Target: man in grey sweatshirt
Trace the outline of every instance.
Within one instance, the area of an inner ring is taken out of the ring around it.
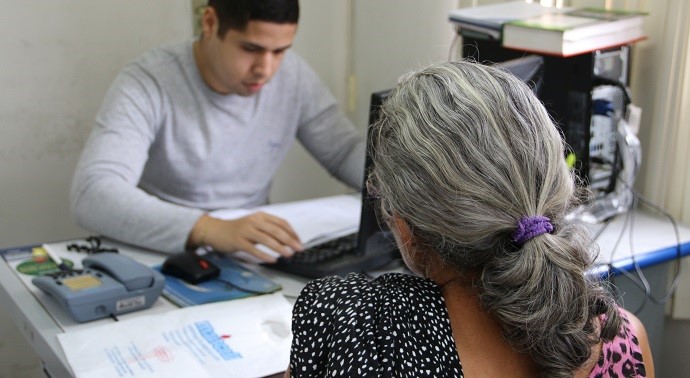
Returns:
[[[296,138],[333,175],[354,188],[361,186],[364,163],[364,139],[338,109],[334,98],[307,64],[296,54],[289,51],[296,31],[299,11],[297,0],[210,0],[201,20],[201,36],[197,40],[157,47],[126,66],[118,75],[106,95],[76,170],[71,191],[71,207],[75,218],[82,227],[131,244],[172,253],[204,245],[223,252],[243,250],[268,263],[275,259],[256,248],[260,243],[286,257],[303,248],[294,231],[285,220],[263,213],[255,213],[239,219],[225,221],[210,217],[207,212],[222,208],[249,208],[267,203],[271,180]]]

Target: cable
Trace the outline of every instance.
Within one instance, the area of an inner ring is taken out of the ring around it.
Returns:
[[[653,296],[650,291],[649,297],[650,301],[655,304],[660,305],[667,303],[675,291],[679,282],[681,270],[681,242],[679,229],[676,220],[670,213],[653,203],[634,189],[631,188],[635,199],[638,199],[647,205],[662,213],[671,223],[673,227],[676,239],[676,254],[674,262],[675,262],[675,271],[673,280],[671,284],[668,288],[665,295],[660,300]],[[633,262],[637,272],[646,282],[645,276],[636,260],[633,257]],[[649,287],[648,283],[645,284]]]
[[[603,226],[598,229],[594,235],[592,239],[594,240],[598,239],[598,238],[609,225],[610,225],[612,218],[610,218],[603,221]]]
[[[618,269],[609,263],[609,274],[618,272],[629,279],[634,285],[644,292],[643,300],[637,310],[632,313],[638,314],[644,307],[647,300],[657,305],[661,305],[667,303],[675,291],[677,287],[680,277],[681,265],[681,244],[679,231],[677,223],[674,217],[667,211],[653,203],[636,190],[628,183],[619,177],[620,170],[616,175],[616,179],[623,185],[624,189],[629,191],[632,195],[632,200],[626,211],[626,215],[621,232],[611,251],[611,258],[620,244],[627,229],[628,233],[632,265],[635,269],[635,274],[630,273],[628,270]],[[673,227],[676,240],[676,244],[675,271],[673,280],[663,297],[659,299],[652,294],[650,284],[638,262],[635,256],[633,236],[635,212],[638,206],[638,201],[642,202],[657,211],[661,213],[669,220]],[[596,240],[608,225],[608,223],[600,228],[594,238]],[[632,153],[633,159],[637,160],[637,155]],[[637,176],[637,171],[634,171],[633,177]],[[640,166],[636,160],[634,166]],[[630,224],[630,228],[628,231],[628,224]]]
[[[632,263],[635,269],[635,274],[630,273],[628,270],[618,268],[611,266],[612,271],[619,272],[626,277],[636,286],[644,292],[643,301],[633,313],[637,314],[643,309],[646,304],[647,300],[657,305],[662,305],[668,302],[676,289],[680,278],[681,268],[681,246],[680,235],[677,223],[674,217],[667,211],[653,203],[636,190],[625,183],[623,183],[626,187],[633,195],[633,200],[627,212],[623,227],[611,253],[612,257],[618,246],[630,223],[629,235],[630,251]],[[634,249],[633,235],[635,212],[638,205],[638,200],[651,207],[662,214],[669,220],[673,227],[676,239],[676,255],[674,260],[675,270],[673,281],[666,290],[664,296],[660,299],[653,295],[648,280],[635,256]]]
[[[622,111],[624,114],[628,105],[632,103],[632,96],[629,87],[617,80],[612,79],[600,76],[594,76],[592,79],[593,83],[593,87],[604,85],[607,85],[617,87],[620,89],[624,97],[624,101]]]
[[[636,277],[626,270],[617,268],[610,264],[611,269],[614,273],[618,272],[626,277],[634,284],[644,292],[640,305],[631,313],[638,314],[643,309],[646,304],[647,300],[651,294],[651,290],[647,280],[643,273],[640,277],[640,272],[636,269],[638,276]],[[630,242],[630,254],[634,266],[637,266],[637,262],[634,253],[632,242],[632,233],[634,221],[634,212],[636,209],[636,202],[633,197],[633,202],[628,209],[622,230],[616,243],[616,247],[618,246],[628,227],[628,223],[630,223],[630,229],[628,233]]]
[[[106,248],[101,245],[101,237],[97,236],[90,236],[84,239],[88,244],[80,244],[76,242],[69,243],[66,247],[68,251],[85,253],[90,255],[105,252],[111,252],[118,253],[118,248]]]

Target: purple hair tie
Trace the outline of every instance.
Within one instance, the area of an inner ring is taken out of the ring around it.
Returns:
[[[545,233],[551,233],[553,230],[553,226],[551,223],[549,218],[544,216],[524,216],[519,220],[516,228],[512,235],[512,240],[519,245],[522,245],[531,239]]]

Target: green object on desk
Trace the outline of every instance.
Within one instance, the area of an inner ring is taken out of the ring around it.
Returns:
[[[38,276],[43,275],[56,273],[60,271],[60,269],[55,262],[50,260],[30,258],[16,266],[16,270],[20,273],[28,275]],[[71,260],[67,259],[63,259],[62,261],[68,268],[72,268],[74,264]]]

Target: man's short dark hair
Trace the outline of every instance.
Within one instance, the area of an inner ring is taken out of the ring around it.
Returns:
[[[244,31],[249,21],[263,21],[282,24],[297,24],[299,16],[299,5],[298,0],[208,0],[208,6],[213,7],[217,15],[219,21],[218,36],[222,38],[229,29]]]

